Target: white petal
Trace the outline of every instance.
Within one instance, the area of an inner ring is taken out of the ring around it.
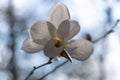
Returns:
[[[30,39],[36,43],[41,44],[46,44],[41,41],[45,41],[43,42],[47,41],[46,42],[51,39],[51,35],[52,37],[55,32],[53,31],[56,31],[55,27],[49,22],[41,20],[36,22],[32,25],[32,26],[29,31],[30,37]]]
[[[80,30],[80,26],[78,22],[74,20],[69,20],[70,24],[70,28],[69,35],[66,39],[67,40],[69,40],[75,36]]]
[[[52,58],[52,57],[59,56],[63,49],[62,45],[61,47],[55,47],[54,40],[50,40],[45,46],[43,50],[44,50],[45,55]]]
[[[22,45],[22,48],[25,52],[32,53],[38,52],[42,50],[44,46],[43,45],[39,45],[35,43],[28,38],[28,39],[25,40]]]
[[[69,20],[64,20],[60,25],[58,28],[57,33],[59,37],[59,38],[64,39],[69,36],[70,29],[70,25]]]
[[[56,36],[56,31],[57,31],[54,25],[51,23],[47,21],[48,29],[51,36],[52,37],[56,37],[57,35]]]
[[[70,17],[69,12],[67,8],[63,3],[60,2],[54,6],[50,11],[49,15],[48,19],[49,18],[48,20],[55,25],[56,28],[58,28],[58,27],[63,20],[70,19]]]
[[[86,40],[74,40],[70,41],[67,45],[66,44],[67,50],[73,58],[74,58],[78,60],[85,60],[89,58],[93,51],[94,47],[92,43],[90,41]]]

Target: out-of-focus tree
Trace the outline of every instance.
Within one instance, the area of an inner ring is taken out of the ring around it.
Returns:
[[[81,26],[81,30],[80,34],[78,34],[77,38],[85,38],[94,42],[94,52],[92,56],[87,60],[82,62],[78,62],[75,59],[73,64],[68,63],[59,69],[55,72],[51,72],[49,76],[44,78],[46,79],[44,80],[50,80],[48,79],[57,80],[120,80],[119,76],[120,72],[120,65],[119,60],[120,62],[119,56],[120,56],[119,52],[120,42],[120,23],[114,26],[115,22],[120,18],[120,1],[118,0],[90,0],[92,1],[86,0],[83,1],[81,0],[72,1],[68,0],[61,0],[68,8],[71,14],[72,18],[78,21]],[[24,80],[32,69],[33,69],[33,66],[38,66],[48,61],[48,58],[44,56],[43,52],[41,52],[34,54],[28,54],[21,50],[21,45],[28,35],[27,31],[34,21],[41,19],[45,19],[47,20],[48,13],[51,7],[56,4],[60,0],[1,0],[0,3],[0,56],[0,80]],[[59,62],[54,62],[51,64],[35,71],[35,73],[31,76],[29,80],[34,80],[39,79],[58,65],[65,61],[64,59]]]

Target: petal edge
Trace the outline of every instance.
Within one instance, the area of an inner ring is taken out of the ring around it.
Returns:
[[[91,41],[85,40],[81,40],[77,39],[79,40],[73,40],[69,42],[66,46],[67,46],[67,49],[71,56],[76,59],[79,60],[83,61],[84,60],[88,59],[92,53],[94,49],[93,43],[89,42]]]
[[[25,40],[24,41],[22,45],[22,50],[23,50],[28,53],[33,53],[38,52],[42,50],[44,46],[43,45],[39,45],[33,42],[28,38]]]
[[[28,33],[29,31],[30,38],[32,41],[38,44],[42,44],[44,42],[41,42],[41,40],[44,41],[42,40],[47,41],[45,43],[52,38],[51,37],[51,36],[49,32],[48,25],[47,23],[49,22],[42,20],[38,20],[40,21],[36,21],[29,30]]]
[[[69,12],[67,8],[63,3],[60,2],[54,6],[50,11],[48,16],[48,20],[55,25],[56,28],[58,28],[58,27],[63,20],[70,19],[70,17]]]
[[[66,36],[66,41],[71,39],[72,38],[77,34],[78,34],[78,33],[80,30],[80,26],[78,22],[74,20],[69,20],[70,26],[69,36],[67,38]]]
[[[69,36],[70,29],[70,25],[69,20],[64,20],[59,26],[57,30],[57,34],[59,37],[60,38],[63,40],[67,37]]]

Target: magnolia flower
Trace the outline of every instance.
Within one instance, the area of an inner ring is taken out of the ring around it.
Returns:
[[[29,53],[33,53],[38,52],[42,50],[43,50],[45,55],[48,57],[53,58],[53,57],[60,58],[60,56],[67,58],[70,62],[72,62],[72,58],[74,58],[78,60],[85,60],[90,56],[93,51],[93,45],[90,41],[86,40],[79,40],[81,39],[74,40],[70,40],[79,32],[80,28],[80,27],[77,21],[70,19],[70,16],[68,10],[64,4],[60,2],[61,3],[56,4],[51,10],[49,14],[48,21],[40,20],[35,22],[29,30],[29,38],[28,38],[23,42],[22,49],[27,52]]]

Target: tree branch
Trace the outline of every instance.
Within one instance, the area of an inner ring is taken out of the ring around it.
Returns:
[[[106,36],[112,32],[113,32],[113,30],[117,25],[120,21],[120,19],[118,19],[111,29],[107,32],[101,37],[96,40],[93,41],[93,43],[97,42],[102,39],[106,37]]]
[[[44,66],[52,63],[51,59],[52,61],[52,58],[50,58],[49,61],[37,67],[34,66],[33,69],[25,79],[25,80],[29,80],[28,79],[34,72],[36,70],[39,68],[43,67]]]
[[[113,32],[113,30],[117,25],[120,21],[120,19],[118,19],[115,23],[112,28],[101,37],[94,41],[93,42],[93,43],[97,42],[102,39],[106,37],[106,36],[112,32]],[[54,72],[59,68],[68,62],[69,61],[66,61],[61,64],[57,66],[51,71],[49,72],[39,79],[37,80],[42,80],[49,75]]]
[[[42,80],[49,75],[54,72],[59,68],[66,64],[68,61],[66,61],[62,63],[57,66],[51,71],[49,72],[39,79],[37,80]]]
[[[111,29],[107,32],[101,37],[96,40],[93,41],[93,43],[97,42],[102,39],[106,37],[106,36],[112,32],[113,32],[113,30],[117,25],[120,21],[120,19],[118,19]],[[49,72],[39,79],[37,80],[42,80],[49,75],[54,72],[59,68],[66,64],[68,61],[66,61],[62,63],[57,66],[51,71]],[[52,59],[51,57],[50,60],[46,63],[37,67],[32,67],[34,68],[26,78],[25,80],[29,80],[27,79],[33,74],[35,70],[39,68],[52,63],[51,61]]]

